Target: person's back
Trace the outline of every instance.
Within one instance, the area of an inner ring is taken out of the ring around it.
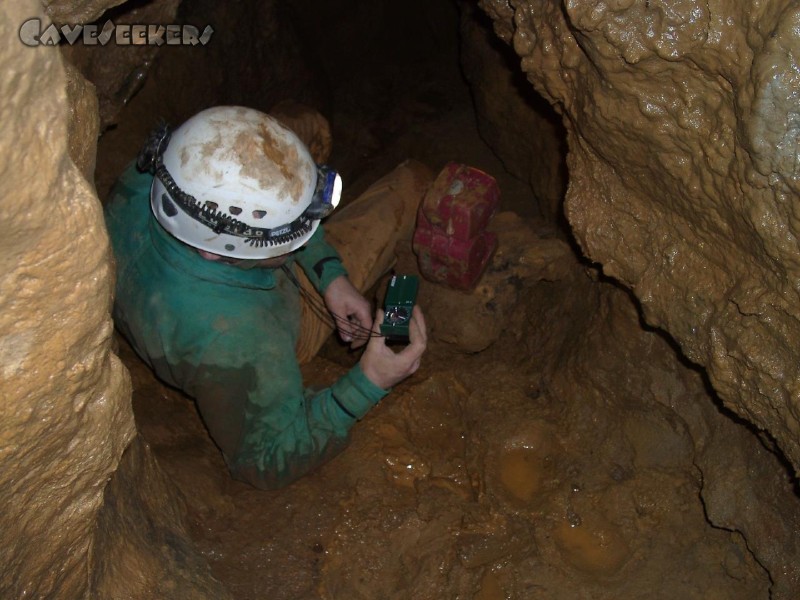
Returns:
[[[299,294],[291,269],[298,263],[336,316],[343,339],[354,339],[357,347],[378,334],[368,302],[349,283],[337,252],[325,242],[319,221],[337,202],[341,183],[328,169],[318,169],[299,140],[267,115],[238,107],[220,107],[202,112],[171,134],[163,130],[151,141],[140,165],[145,173],[129,167],[119,181],[106,208],[106,218],[117,261],[117,288],[114,315],[118,328],[161,379],[193,396],[212,436],[221,449],[234,476],[259,487],[275,487],[292,481],[335,454],[345,445],[351,426],[387,393],[387,389],[413,372],[425,347],[425,330],[421,312],[413,319],[411,344],[400,353],[391,352],[378,337],[370,340],[361,362],[328,388],[314,391],[304,389],[294,352],[300,325]],[[271,169],[264,166],[277,157],[281,162]]]

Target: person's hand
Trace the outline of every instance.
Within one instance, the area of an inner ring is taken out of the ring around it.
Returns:
[[[380,325],[383,320],[383,313],[379,310],[373,326],[373,333],[360,361],[361,368],[366,377],[373,383],[383,389],[389,389],[417,371],[427,344],[427,332],[423,313],[419,306],[415,306],[409,324],[409,344],[399,352],[394,352],[385,342],[385,338],[380,335]]]
[[[328,309],[334,317],[337,329],[341,338],[345,343],[350,343],[352,349],[361,347],[367,342],[369,333],[373,326],[373,320],[371,314],[371,307],[369,303],[352,284],[347,277],[342,275],[333,280],[326,289],[324,296],[324,300]]]

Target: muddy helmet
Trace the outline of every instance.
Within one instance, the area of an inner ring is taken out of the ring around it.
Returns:
[[[151,188],[151,208],[157,221],[174,237],[198,249],[228,257],[244,259],[265,259],[285,254],[302,246],[313,234],[322,218],[331,212],[339,202],[342,184],[339,175],[327,167],[316,165],[302,142],[295,134],[269,115],[246,107],[220,106],[201,111],[172,132],[165,124],[152,133],[139,157],[138,165],[141,170],[148,170],[155,175]]]

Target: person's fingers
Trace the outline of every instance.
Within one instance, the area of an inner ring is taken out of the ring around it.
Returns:
[[[371,312],[371,307],[367,302],[358,305],[353,312],[353,318],[357,321],[361,328],[372,329],[373,320]]]
[[[352,325],[347,321],[341,318],[336,318],[336,324],[340,337],[343,341],[347,343],[351,342],[353,338],[353,334]]]
[[[356,349],[366,344],[373,326],[373,319],[371,315],[371,309],[368,303],[358,304],[350,318],[352,326],[352,336],[353,342],[350,348]]]
[[[354,320],[353,327],[353,333],[350,346],[352,350],[362,347],[369,341],[371,330],[364,327],[360,321]]]
[[[418,338],[409,343],[398,355],[403,361],[409,367],[415,362],[421,359],[426,347],[424,343]]]
[[[340,317],[336,319],[338,329],[342,340],[349,343],[356,339],[366,337],[357,319],[352,316],[348,316],[347,318]]]
[[[377,308],[375,317],[373,320],[369,339],[367,340],[368,344],[368,351],[370,347],[385,346],[385,342],[380,333],[380,326],[383,321],[383,311]]]

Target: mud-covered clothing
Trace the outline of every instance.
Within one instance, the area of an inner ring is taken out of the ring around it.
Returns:
[[[295,353],[300,317],[299,292],[282,270],[256,268],[248,270],[208,260],[167,233],[152,216],[148,202],[152,175],[140,173],[131,165],[121,177],[106,208],[106,220],[117,262],[117,278],[114,316],[117,327],[162,380],[195,398],[202,416],[234,476],[264,489],[285,485],[320,464],[345,447],[350,427],[387,393],[367,379],[357,364],[330,387],[320,390],[304,389]],[[345,271],[335,250],[325,242],[321,226],[307,244],[289,259],[289,267],[296,260],[320,293]]]

